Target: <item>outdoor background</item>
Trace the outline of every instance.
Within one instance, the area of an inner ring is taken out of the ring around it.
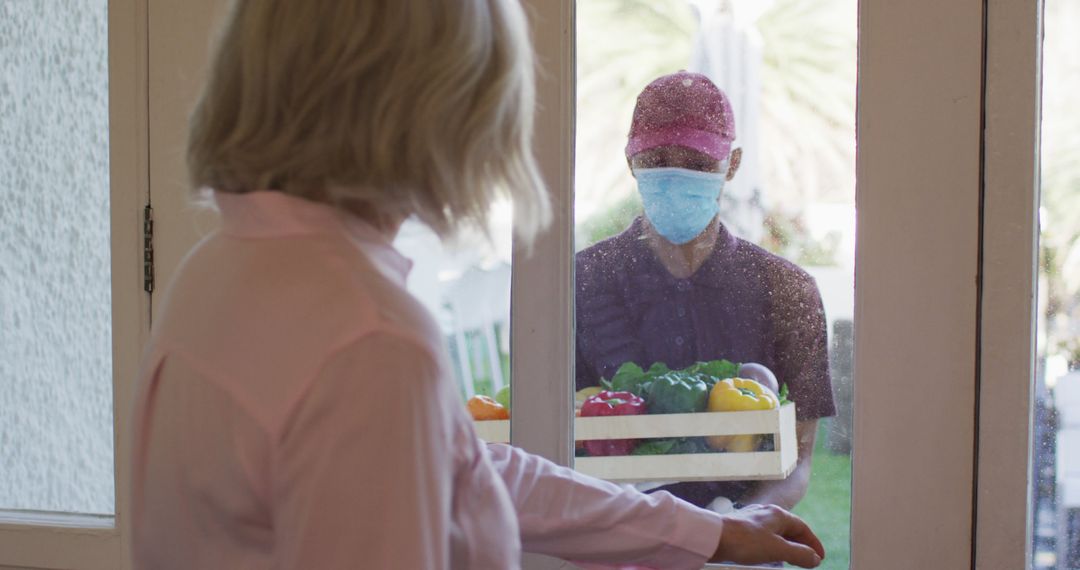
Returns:
[[[580,0],[577,6],[578,85],[576,185],[577,249],[622,231],[642,209],[623,151],[637,93],[656,77],[682,69],[704,73],[727,93],[734,107],[737,136],[734,146],[744,148],[743,166],[722,193],[721,218],[734,233],[800,265],[818,280],[830,328],[830,359],[839,416],[821,421],[809,494],[795,509],[820,535],[829,553],[823,568],[847,570],[849,563],[851,448],[852,333],[854,248],[856,4],[855,0]]]
[[[1040,235],[1038,285],[1038,313],[1034,425],[1032,505],[1034,526],[1033,567],[1037,570],[1080,570],[1080,113],[1076,102],[1080,87],[1080,62],[1076,57],[1077,39],[1080,35],[1080,0],[1045,0],[1042,109]]]

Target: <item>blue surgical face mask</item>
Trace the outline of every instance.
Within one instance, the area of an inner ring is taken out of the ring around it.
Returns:
[[[655,168],[633,169],[647,218],[659,234],[670,242],[679,245],[689,242],[703,231],[717,214],[719,208],[718,200],[726,178],[724,169],[717,173],[702,172],[680,168]]]

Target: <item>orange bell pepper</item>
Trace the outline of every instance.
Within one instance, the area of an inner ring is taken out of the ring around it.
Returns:
[[[472,397],[467,401],[466,406],[468,411],[474,420],[478,421],[495,420],[502,420],[509,419],[510,415],[509,410],[489,396],[483,395],[477,395]]]

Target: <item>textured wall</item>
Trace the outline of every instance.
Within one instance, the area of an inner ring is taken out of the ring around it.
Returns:
[[[112,402],[107,50],[107,0],[0,0],[0,509],[25,509],[99,513],[114,512]]]

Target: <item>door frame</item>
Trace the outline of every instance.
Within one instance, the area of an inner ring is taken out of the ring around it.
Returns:
[[[980,234],[983,166],[982,155],[984,5],[980,2],[946,3],[924,0],[897,3],[884,0],[859,0],[859,62],[857,106],[857,237],[855,311],[855,394],[852,508],[852,568],[970,567],[972,563],[979,319]],[[530,255],[520,249],[514,258],[512,344],[515,406],[512,412],[512,443],[562,464],[571,463],[571,373],[573,340],[572,277],[574,82],[574,0],[533,0],[524,2],[534,17],[533,35],[544,73],[539,74],[537,152],[556,210],[553,233],[536,243]],[[548,561],[528,560],[529,569],[558,566]],[[920,546],[898,551],[901,544]]]
[[[147,0],[108,0],[109,157],[111,248],[111,271],[115,516],[102,516],[14,511],[0,512],[0,567],[94,570],[127,570],[131,566],[126,554],[130,531],[126,515],[130,457],[126,434],[132,418],[134,389],[142,346],[149,337],[149,296],[143,290],[143,210],[148,194],[148,167],[149,161],[147,96]]]
[[[981,570],[1009,570],[1030,567],[1032,559],[1032,513],[1029,507],[1032,472],[1032,420],[1036,345],[1039,181],[1043,19],[1043,1],[987,0],[986,42],[983,218],[978,397],[977,478],[975,482],[975,567]]]

